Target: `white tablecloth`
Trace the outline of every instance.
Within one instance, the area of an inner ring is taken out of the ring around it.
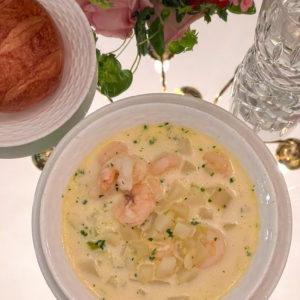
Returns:
[[[0,279],[1,294],[0,299],[7,300],[50,300],[54,298],[43,277],[35,257],[31,233],[31,212],[35,189],[40,173],[32,163],[30,157],[20,159],[0,160]],[[233,74],[236,67],[241,61],[247,50],[253,42],[254,32],[257,16],[244,16],[230,15],[227,24],[214,16],[212,23],[207,25],[203,20],[197,22],[191,27],[199,29],[199,44],[192,53],[181,54],[171,60],[167,75],[167,82],[168,92],[172,92],[177,88],[187,85],[195,87],[200,90],[204,98],[211,102],[223,86]],[[291,249],[288,261],[281,279],[270,299],[275,300],[300,300],[299,272],[300,268],[300,236],[297,231],[300,225],[300,172],[283,170],[290,194],[293,212],[294,231]],[[147,57],[142,59],[140,66],[135,74],[132,86],[122,97],[146,93],[161,92],[161,86],[160,77],[154,67],[154,61]],[[134,40],[121,57],[124,67],[130,67],[136,54]],[[105,50],[112,50],[120,44],[119,40],[99,38],[98,45]],[[90,113],[108,103],[104,97],[97,93],[91,108]],[[220,105],[228,109],[230,101],[229,92],[224,98],[220,100]],[[300,137],[300,126],[290,136]],[[276,145],[270,145],[270,150],[274,153]],[[259,8],[262,0],[256,0],[257,5]]]

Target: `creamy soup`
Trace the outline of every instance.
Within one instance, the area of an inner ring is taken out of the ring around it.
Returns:
[[[220,299],[232,289],[246,272],[257,246],[259,231],[259,221],[258,204],[254,187],[247,174],[233,155],[217,142],[204,134],[190,129],[166,123],[140,126],[118,133],[96,147],[80,164],[71,179],[63,196],[62,233],[64,248],[75,272],[84,285],[100,300],[138,299],[156,299],[179,300]]]

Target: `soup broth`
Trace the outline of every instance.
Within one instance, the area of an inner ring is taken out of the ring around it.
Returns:
[[[99,299],[111,300],[128,299],[198,300],[220,299],[232,289],[246,272],[257,247],[259,232],[259,221],[258,204],[253,184],[244,169],[228,150],[211,138],[192,129],[173,125],[166,122],[161,124],[143,125],[118,133],[96,147],[80,164],[70,180],[63,197],[62,230],[63,245],[74,271],[86,287]]]

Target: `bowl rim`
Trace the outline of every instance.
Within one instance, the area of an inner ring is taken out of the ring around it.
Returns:
[[[48,285],[55,296],[59,299],[68,299],[63,290],[53,276],[46,259],[42,245],[40,226],[40,211],[43,192],[46,185],[48,176],[53,169],[57,159],[64,150],[65,146],[84,128],[103,116],[131,106],[141,105],[151,103],[162,103],[180,105],[200,110],[211,115],[215,118],[222,115],[222,121],[245,137],[249,137],[246,142],[258,156],[264,153],[265,157],[261,162],[266,170],[278,199],[277,203],[278,209],[277,224],[285,223],[285,227],[277,226],[277,237],[275,245],[284,245],[279,252],[275,246],[270,262],[269,267],[264,274],[263,280],[256,285],[254,290],[249,299],[266,299],[271,295],[279,280],[286,264],[290,248],[292,235],[292,213],[289,195],[283,175],[279,171],[277,163],[271,153],[260,138],[245,124],[227,111],[211,103],[204,101],[199,101],[192,97],[166,93],[152,93],[150,94],[144,94],[128,97],[105,106],[97,110],[81,121],[66,134],[56,147],[46,165],[39,179],[35,192],[32,213],[32,234],[35,251],[39,266]],[[261,293],[263,293],[264,298],[261,298]]]

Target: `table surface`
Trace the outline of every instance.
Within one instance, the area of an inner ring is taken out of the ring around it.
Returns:
[[[35,189],[41,172],[32,164],[31,157],[16,159],[0,160],[0,199],[1,203],[0,214],[0,262],[1,270],[0,275],[1,299],[18,300],[51,300],[55,299],[47,285],[38,266],[34,251],[31,232],[31,212]],[[241,61],[247,50],[253,42],[254,33],[257,16],[246,16],[230,15],[227,24],[215,17],[211,24],[207,25],[203,20],[198,21],[191,27],[199,30],[199,43],[193,52],[182,54],[170,60],[167,74],[167,92],[173,92],[177,88],[184,86],[193,86],[200,90],[204,98],[211,102],[225,84],[232,76],[236,67]],[[294,231],[291,248],[287,264],[280,281],[270,298],[272,300],[280,300],[284,299],[295,300],[300,299],[300,289],[299,280],[297,275],[300,268],[300,236],[295,229],[300,228],[300,221],[297,217],[300,213],[300,171],[290,171],[281,167],[289,190],[293,212],[293,225]],[[134,77],[134,81],[130,89],[123,94],[122,98],[138,94],[161,92],[161,84],[159,72],[155,69],[155,63],[150,57],[144,57]],[[136,52],[134,42],[122,54],[121,61],[125,67],[129,67],[135,58]],[[118,47],[120,40],[99,38],[98,44],[101,49],[108,51]],[[90,109],[89,113],[109,103],[105,97],[97,93]],[[229,92],[218,102],[223,108],[228,109],[230,105],[230,97]],[[300,125],[290,135],[294,137],[300,137]],[[267,146],[274,153],[276,145],[272,144]],[[261,0],[256,0],[258,9],[261,4]]]

